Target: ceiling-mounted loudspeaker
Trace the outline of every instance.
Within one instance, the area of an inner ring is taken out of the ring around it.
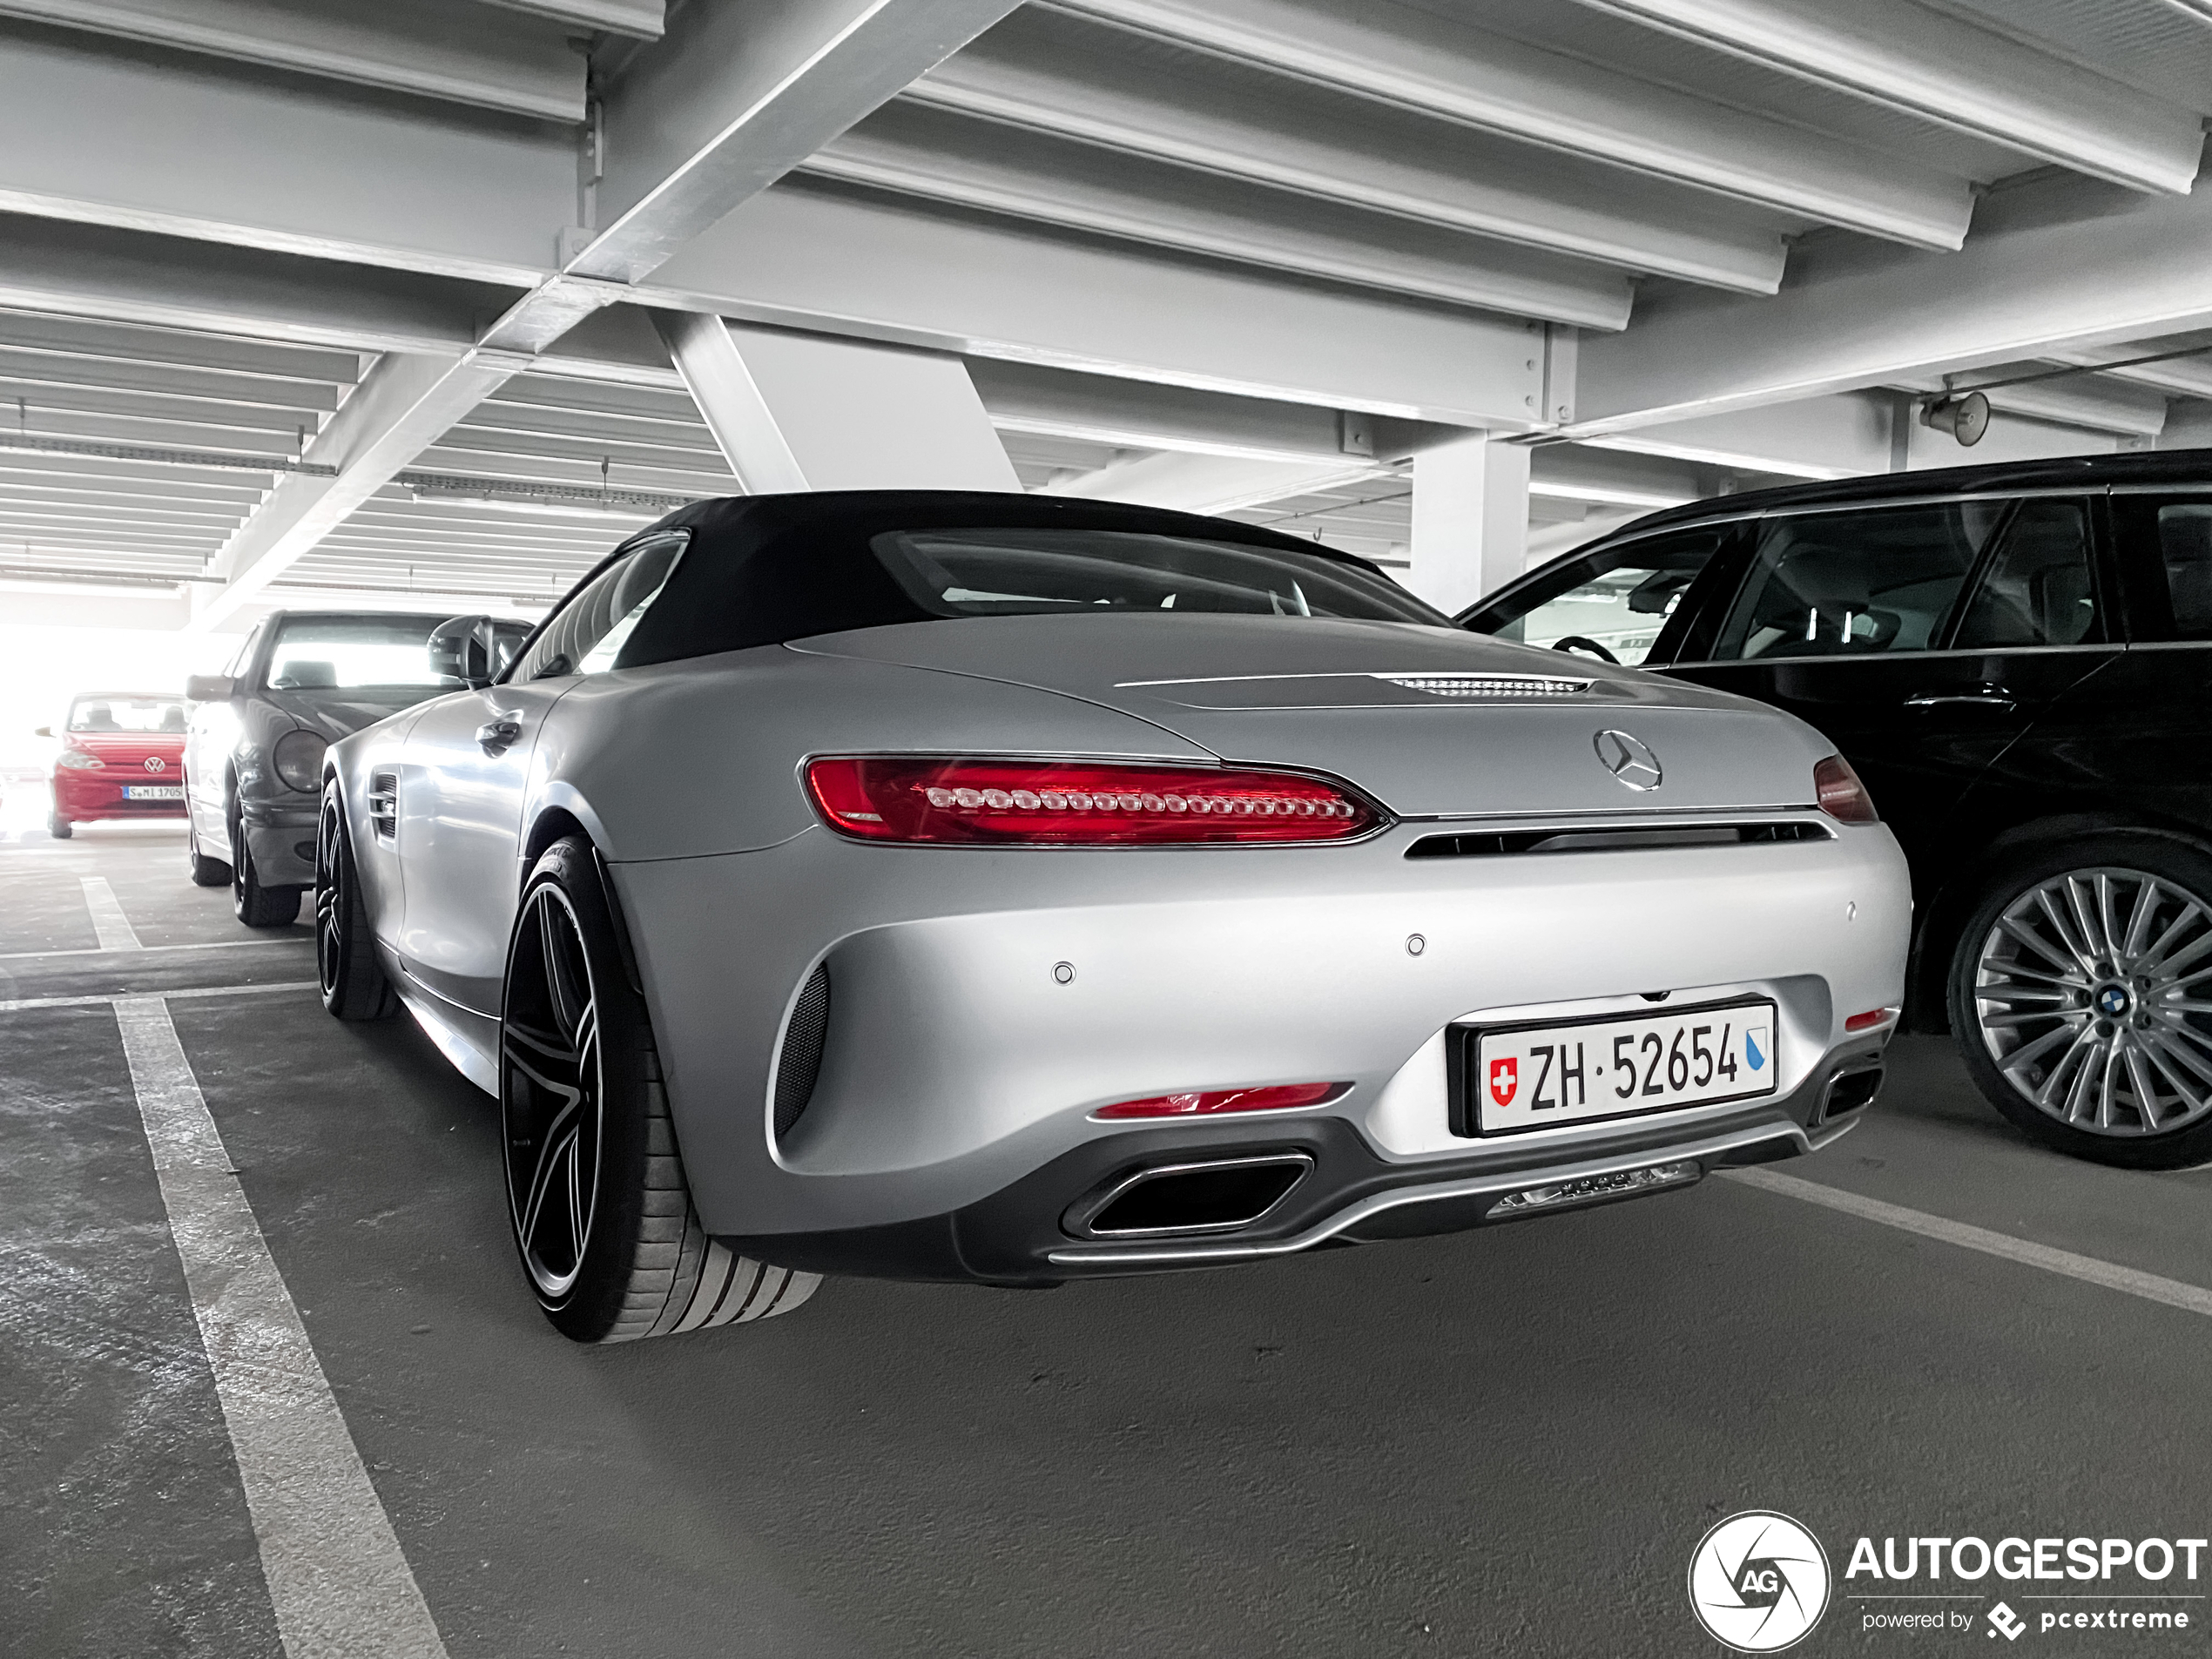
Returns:
[[[1991,410],[1986,396],[1979,392],[1970,392],[1961,396],[1939,398],[1924,406],[1920,421],[1928,427],[1950,433],[1962,447],[1971,447],[1979,442],[1987,430]]]

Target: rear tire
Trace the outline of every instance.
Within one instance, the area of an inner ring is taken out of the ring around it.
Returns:
[[[1952,1025],[1970,1075],[1993,1106],[2027,1136],[2070,1156],[2127,1169],[2172,1170],[2212,1162],[2212,1016],[2202,1012],[2212,990],[2212,852],[2173,834],[2116,829],[2020,853],[2001,863],[1964,927],[1953,955],[1948,986]]]
[[[73,837],[73,826],[71,822],[57,815],[50,815],[48,827],[50,834],[56,840],[68,840]]]
[[[373,924],[363,897],[340,790],[335,779],[326,785],[319,827],[314,913],[319,977],[324,1007],[336,1018],[352,1022],[388,1019],[398,1011],[399,999],[376,954]]]
[[[296,920],[300,907],[301,889],[295,887],[266,887],[260,885],[240,819],[234,810],[230,819],[233,857],[231,880],[234,914],[239,921],[251,927],[271,927],[288,925]]]
[[[508,957],[503,1007],[500,1091],[509,1218],[524,1271],[549,1320],[580,1343],[618,1342],[756,1319],[791,1311],[813,1294],[819,1277],[739,1256],[706,1235],[689,1196],[646,1006],[628,978],[597,860],[589,842],[570,836],[540,857],[525,887]]]

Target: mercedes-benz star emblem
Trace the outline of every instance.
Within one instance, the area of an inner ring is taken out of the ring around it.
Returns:
[[[1658,757],[1649,746],[1625,732],[1608,728],[1596,733],[1593,745],[1602,763],[1623,785],[1640,792],[1658,789],[1664,775]]]
[[[144,768],[150,772],[159,772],[165,769],[165,759],[159,756],[150,756],[144,760]]]

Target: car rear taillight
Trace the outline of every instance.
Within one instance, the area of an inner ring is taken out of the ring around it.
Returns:
[[[1239,768],[1069,761],[889,756],[822,759],[808,763],[806,777],[815,803],[833,828],[863,840],[906,843],[1095,846],[1333,842],[1363,835],[1382,820],[1378,809],[1339,786],[1298,774]]]
[[[1851,765],[1839,756],[1831,756],[1817,762],[1813,771],[1817,805],[1824,812],[1841,821],[1855,823],[1877,823],[1879,818],[1870,795]]]
[[[1344,1092],[1351,1085],[1341,1082],[1315,1082],[1242,1089],[1187,1092],[1123,1102],[1100,1109],[1091,1115],[1099,1119],[1150,1118],[1281,1109],[1321,1103]]]

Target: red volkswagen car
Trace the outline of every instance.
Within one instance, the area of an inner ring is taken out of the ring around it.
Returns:
[[[52,775],[52,807],[48,826],[55,838],[70,839],[75,823],[104,819],[185,816],[182,754],[186,731],[185,699],[174,694],[85,693],[72,701]],[[39,736],[56,736],[51,727],[41,727]]]

